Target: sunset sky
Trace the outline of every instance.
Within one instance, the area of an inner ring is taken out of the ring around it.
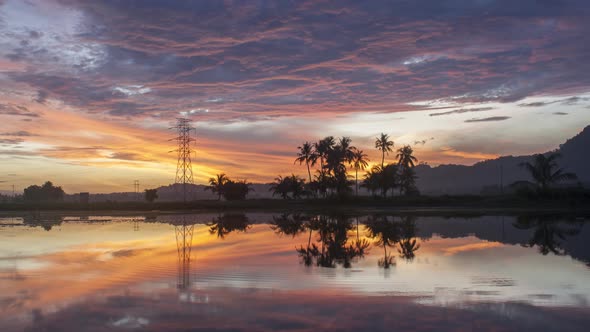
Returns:
[[[103,192],[133,191],[133,180],[140,180],[142,189],[174,182],[176,161],[170,127],[179,115],[192,118],[198,134],[193,162],[197,184],[222,171],[235,178],[264,183],[283,173],[307,174],[304,166],[292,165],[299,144],[329,135],[348,136],[376,162],[380,156],[373,143],[379,132],[389,133],[397,146],[412,144],[419,160],[434,165],[446,163],[469,164],[503,155],[523,155],[555,149],[590,123],[590,2],[585,0],[288,1],[156,1],[0,0],[0,191],[11,191],[14,184],[17,190],[50,179],[70,193],[81,191]]]

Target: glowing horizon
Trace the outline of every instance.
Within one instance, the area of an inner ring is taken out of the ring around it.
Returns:
[[[34,1],[0,0],[0,192],[6,193],[49,180],[63,187],[66,193],[131,191],[134,180],[139,180],[143,189],[174,183],[176,160],[170,127],[177,116],[190,117],[197,129],[193,169],[196,183],[202,184],[221,171],[234,178],[260,183],[269,182],[277,176],[294,173],[307,178],[306,166],[293,165],[299,144],[329,136],[347,136],[374,161],[381,159],[372,142],[382,132],[389,134],[398,146],[412,145],[419,160],[431,164],[470,164],[504,155],[523,155],[551,151],[590,124],[590,82],[587,77],[588,56],[586,32],[590,28],[582,13],[590,11],[590,5],[580,0],[558,8],[533,4],[505,7],[492,1],[439,7],[436,0],[416,7],[399,3],[393,13],[389,4],[375,0],[372,6],[343,2],[337,4],[303,1],[288,5],[233,6],[207,3],[91,4],[75,1]]]

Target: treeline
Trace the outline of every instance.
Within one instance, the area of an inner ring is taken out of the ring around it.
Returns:
[[[65,194],[63,189],[59,186],[54,186],[51,181],[47,181],[41,186],[36,185],[32,185],[24,189],[23,196],[23,200],[26,201],[40,202],[41,201],[62,201]]]
[[[222,173],[209,179],[209,186],[205,187],[205,190],[209,190],[218,195],[218,201],[222,197],[228,201],[241,200],[245,199],[248,193],[252,191],[251,184],[244,180],[239,180],[235,181],[230,179],[226,174]]]
[[[396,150],[396,161],[391,163],[385,163],[385,157],[394,151],[394,143],[387,134],[382,133],[375,141],[375,148],[379,150],[382,156],[380,164],[374,166],[366,172],[359,184],[359,171],[365,171],[369,164],[369,158],[363,151],[352,145],[352,140],[348,137],[343,137],[336,139],[332,136],[328,136],[314,143],[306,142],[299,146],[295,163],[306,164],[308,175],[308,182],[295,175],[277,177],[270,189],[274,194],[286,198],[298,198],[302,196],[326,197],[330,196],[345,197],[353,193],[358,196],[359,185],[370,191],[372,195],[386,197],[390,192],[392,196],[397,189],[400,195],[415,195],[420,194],[415,184],[416,178],[414,168],[418,160],[414,155],[411,146],[406,145]],[[348,173],[354,170],[354,176]]]

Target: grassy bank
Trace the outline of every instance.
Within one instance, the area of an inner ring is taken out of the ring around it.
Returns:
[[[353,197],[346,199],[314,199],[296,200],[260,199],[233,201],[202,200],[186,202],[99,202],[87,204],[60,202],[18,203],[6,203],[0,204],[0,212],[6,213],[21,211],[76,211],[83,212],[136,211],[200,212],[215,211],[293,211],[344,212],[368,212],[383,211],[408,212],[415,211],[425,213],[458,212],[462,211],[468,213],[476,211],[481,213],[498,211],[511,212],[528,212],[543,211],[566,212],[590,212],[590,202],[587,198],[533,199],[520,196],[483,196],[467,195],[465,196],[433,196],[399,197],[380,199],[365,197]]]

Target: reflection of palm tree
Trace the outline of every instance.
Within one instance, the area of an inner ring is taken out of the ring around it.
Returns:
[[[243,214],[233,214],[224,214],[216,218],[206,225],[210,227],[209,231],[211,235],[216,234],[218,238],[224,239],[226,235],[230,234],[232,232],[236,231],[245,232],[250,227],[248,218]]]
[[[376,244],[379,246],[383,246],[384,250],[384,257],[378,261],[378,265],[386,269],[395,264],[395,260],[393,255],[387,253],[387,247],[393,247],[400,239],[400,232],[399,227],[395,221],[386,219],[386,217],[378,216],[371,219],[366,225],[369,231],[370,236],[377,239]]]
[[[311,243],[311,240],[313,228],[309,226],[309,234],[307,246],[305,249],[302,245],[300,248],[296,248],[296,250],[301,258],[305,266],[311,266],[314,257],[318,256],[319,252],[319,251],[316,245]]]
[[[560,220],[556,217],[552,216],[539,216],[535,217],[525,216],[520,216],[514,224],[515,228],[523,230],[533,230],[533,234],[528,243],[523,246],[528,247],[532,247],[537,246],[540,253],[546,255],[550,252],[556,255],[565,255],[566,252],[559,240],[567,241],[567,237],[575,236],[579,234],[584,223],[571,220]]]
[[[401,230],[401,238],[398,251],[402,257],[408,261],[412,261],[415,257],[415,253],[420,247],[415,237],[416,231],[415,218],[407,216],[408,217],[402,217],[402,221],[400,226]]]
[[[359,228],[359,219],[357,216],[356,221],[356,240],[354,244],[354,247],[356,251],[357,256],[360,258],[364,258],[365,254],[369,253],[368,252],[368,248],[370,247],[370,243],[368,240],[364,239],[360,239]]]
[[[357,258],[363,257],[368,247],[368,241],[359,239],[358,243],[348,244],[348,231],[352,229],[352,224],[349,218],[345,217],[335,217],[319,216],[311,218],[305,226],[309,231],[307,247],[295,248],[305,265],[310,266],[314,259],[317,266],[333,268],[340,264],[345,268],[350,268],[353,261]],[[317,231],[319,246],[311,241],[313,231]]]
[[[305,231],[305,218],[298,214],[290,215],[288,213],[284,213],[279,216],[273,216],[273,220],[270,227],[275,233],[279,234],[290,235],[294,237],[298,234]]]

